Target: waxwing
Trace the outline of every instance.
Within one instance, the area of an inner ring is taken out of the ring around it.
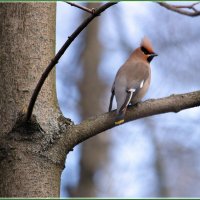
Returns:
[[[151,74],[150,63],[157,54],[154,53],[152,45],[148,38],[144,37],[141,42],[141,46],[135,49],[128,59],[120,68],[117,73],[112,87],[110,100],[109,113],[112,109],[113,96],[115,96],[117,104],[117,113],[115,121],[116,125],[123,123],[127,107],[129,104],[134,105],[141,101],[147,91],[149,87],[151,78]]]

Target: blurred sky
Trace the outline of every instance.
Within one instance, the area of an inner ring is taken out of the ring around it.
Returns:
[[[126,38],[126,42],[132,50],[140,44],[141,38],[145,35],[149,37],[154,45],[155,52],[160,55],[152,61],[152,80],[150,89],[144,99],[164,97],[173,94],[189,92],[199,89],[199,70],[198,66],[193,66],[192,74],[188,69],[194,54],[200,51],[200,37],[198,36],[200,27],[199,18],[191,18],[174,13],[163,8],[153,2],[122,2],[117,5],[107,10],[100,16],[101,20],[101,26],[99,38],[105,48],[100,65],[99,75],[111,88],[113,80],[117,71],[127,58],[129,54],[123,49],[122,40],[122,36]],[[157,180],[156,173],[154,168],[155,162],[155,148],[148,136],[151,132],[146,124],[146,119],[142,119],[114,128],[111,135],[112,139],[112,147],[109,153],[110,158],[112,161],[105,171],[98,171],[95,178],[98,186],[98,197],[144,197],[155,196],[157,188],[156,184]],[[160,141],[165,140],[170,134],[170,139],[169,144],[174,142],[186,140],[184,144],[186,148],[197,145],[200,138],[200,129],[195,125],[199,119],[200,113],[199,109],[193,108],[176,114],[170,113],[151,117],[149,121],[155,128],[154,134],[158,137]],[[76,123],[80,123],[79,111],[75,108],[79,97],[77,90],[74,86],[65,86],[60,78],[64,73],[77,79],[81,76],[81,71],[77,70],[75,74],[70,75],[71,69],[76,62],[76,49],[80,47],[77,38],[68,49],[57,65],[57,93],[61,109],[63,113],[66,117],[70,118]],[[82,11],[63,2],[57,2],[57,12],[56,47],[57,51],[80,23]],[[68,195],[63,188],[68,184],[77,184],[79,168],[78,164],[80,147],[76,147],[74,151],[69,153],[66,166],[67,166],[62,175],[61,196],[64,197]],[[106,105],[104,111],[107,111],[109,100],[109,90],[102,103]],[[121,32],[119,32],[119,24],[116,24],[116,16],[118,16],[123,26]],[[70,99],[64,91],[66,87],[70,87]],[[186,41],[187,35],[192,38],[196,37],[195,41],[191,40]],[[199,63],[199,56],[194,57],[194,63]],[[190,140],[184,139],[187,134],[190,134]],[[183,45],[182,39],[189,43]],[[70,106],[65,105],[67,100]],[[174,132],[182,134],[177,136]],[[151,183],[155,183],[150,188]],[[148,189],[143,190],[144,187]]]

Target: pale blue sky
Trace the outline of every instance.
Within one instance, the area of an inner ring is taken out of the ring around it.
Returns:
[[[120,36],[116,30],[116,24],[111,13],[120,8],[118,11],[122,20],[125,37],[128,42],[133,49],[138,46],[142,37],[146,35],[152,40],[155,50],[159,55],[152,63],[152,80],[150,89],[144,99],[165,97],[171,94],[190,92],[199,89],[199,68],[194,66],[191,74],[188,70],[188,66],[192,59],[195,63],[199,63],[199,57],[193,57],[193,54],[200,50],[200,38],[197,38],[196,42],[191,42],[185,46],[178,42],[178,38],[185,38],[184,33],[188,28],[191,38],[195,37],[199,24],[199,18],[191,18],[173,13],[164,9],[152,2],[122,2],[118,4],[119,8],[112,7],[100,16],[102,24],[99,37],[105,49],[100,65],[100,69],[99,73],[103,80],[111,87],[114,77],[119,67],[126,59],[128,55],[120,45]],[[199,119],[200,113],[199,108],[193,108],[176,114],[172,113],[150,117],[150,121],[154,124],[155,128],[154,133],[149,132],[145,119],[143,119],[125,124],[112,130],[112,147],[109,153],[112,161],[109,165],[106,170],[97,172],[96,178],[100,197],[148,197],[156,194],[156,173],[154,167],[155,158],[154,157],[155,149],[149,138],[148,134],[157,134],[160,141],[169,139],[169,144],[175,140],[180,141],[181,135],[177,138],[177,133],[187,132],[191,138],[185,138],[185,133],[181,141],[187,140],[183,142],[186,149],[196,144],[200,137],[200,129],[196,124]],[[57,91],[59,100],[63,102],[69,101],[70,107],[65,104],[61,104],[61,108],[65,116],[70,118],[77,123],[80,121],[79,113],[76,107],[79,95],[75,87],[71,85],[70,90],[71,99],[65,97],[67,94],[63,92],[63,88],[68,87],[59,80],[59,73],[66,73],[66,76],[74,76],[67,74],[69,67],[74,64],[74,54],[76,50],[78,42],[76,40],[66,52],[57,66]],[[57,31],[56,48],[59,49],[66,39],[75,29],[80,23],[80,15],[82,11],[70,6],[63,2],[57,2]],[[63,184],[76,183],[78,179],[78,172],[79,148],[75,148],[75,151],[69,153],[66,170],[63,174],[62,179]],[[107,112],[107,105],[109,101],[109,90],[103,103]],[[79,78],[79,70],[74,78]],[[148,185],[153,183],[155,183],[150,189]],[[65,192],[61,192],[61,196],[66,196]],[[159,12],[155,20],[155,12]],[[165,48],[166,43],[169,47]],[[147,187],[145,191],[142,188]],[[174,134],[174,138],[170,139]],[[70,181],[68,180],[70,173]],[[184,58],[185,62],[182,62]]]

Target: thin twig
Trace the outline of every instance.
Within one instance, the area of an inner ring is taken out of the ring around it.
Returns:
[[[92,14],[94,13],[95,9],[91,8],[93,9],[90,9],[88,8],[75,3],[67,2],[66,3],[70,5],[78,8]]]
[[[163,2],[157,2],[160,6],[164,7],[172,11],[176,12],[180,14],[189,16],[194,17],[198,16],[200,15],[200,11],[195,8],[194,6],[198,4],[199,4],[199,2],[191,4],[192,5],[173,5]],[[184,10],[184,9],[188,9],[188,10]],[[191,11],[187,11],[189,10],[193,10]]]
[[[58,62],[59,60],[66,50],[74,40],[91,21],[98,16],[107,9],[112,6],[116,4],[118,2],[108,2],[100,7],[94,11],[92,15],[91,15],[83,21],[81,25],[73,32],[71,36],[69,36],[67,40],[55,56],[51,61],[43,73],[33,93],[28,106],[26,118],[26,121],[30,120],[33,110],[36,100],[41,89],[46,79],[53,68]]]

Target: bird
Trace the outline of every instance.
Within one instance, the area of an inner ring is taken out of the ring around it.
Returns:
[[[109,107],[108,111],[110,112],[112,109],[113,98],[115,97],[117,104],[117,111],[115,119],[115,125],[118,125],[124,123],[125,114],[129,104],[134,105],[141,101],[148,89],[150,84],[151,78],[151,72],[150,63],[157,54],[154,52],[152,44],[149,39],[145,36],[142,40],[139,47],[134,50],[127,60],[119,69],[116,75],[112,86]]]

